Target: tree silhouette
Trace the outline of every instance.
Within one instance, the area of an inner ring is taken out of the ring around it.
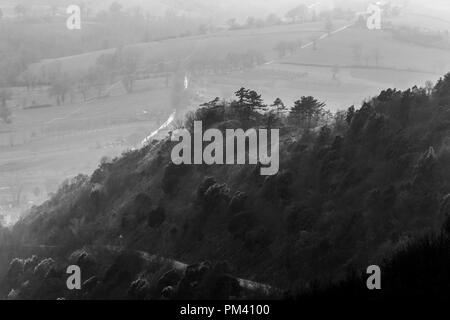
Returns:
[[[353,57],[357,65],[360,65],[362,57],[362,54],[363,46],[361,42],[354,42],[351,47],[353,51]]]
[[[293,20],[292,21],[293,23],[300,20],[301,21],[302,21],[306,20],[307,12],[308,14],[308,9],[306,5],[304,4],[302,4],[290,10],[286,13],[286,17]]]
[[[238,100],[231,104],[236,108],[236,110],[243,120],[248,121],[252,113],[259,111],[265,111],[267,107],[263,102],[260,94],[253,90],[246,89],[243,87],[234,93],[238,99]]]
[[[325,23],[325,28],[327,32],[327,34],[330,34],[332,32],[333,26],[332,20],[329,18],[328,17]]]
[[[0,102],[1,100],[0,109],[0,119],[2,120],[6,123],[11,123],[11,112],[9,108],[7,106],[7,101],[11,99],[12,98],[12,94],[10,90],[6,89],[1,89],[0,92]]]
[[[241,87],[238,91],[235,92],[236,98],[237,96],[239,100],[238,101],[239,104],[242,105],[244,104],[249,91],[250,90],[243,88],[245,87]]]
[[[286,107],[282,100],[280,98],[276,98],[271,107],[274,107],[275,111],[277,114],[279,116],[286,111]]]
[[[19,4],[15,6],[14,9],[15,12],[18,17],[24,17],[26,13],[27,9],[26,8],[23,4]]]
[[[337,75],[339,74],[340,70],[339,66],[338,65],[334,65],[331,70],[332,74],[332,78],[333,80],[337,80]]]
[[[427,80],[425,83],[425,89],[428,95],[431,95],[432,94],[434,85],[432,81],[431,80]]]
[[[110,11],[111,12],[115,14],[119,13],[122,9],[122,5],[121,4],[117,2],[113,2],[110,7],[109,9]]]
[[[289,116],[292,122],[306,128],[307,130],[311,128],[315,120],[317,120],[323,112],[325,104],[326,103],[320,102],[311,96],[304,96],[299,100],[295,101],[294,106],[291,110]]]

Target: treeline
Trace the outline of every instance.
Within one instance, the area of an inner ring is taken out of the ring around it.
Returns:
[[[321,10],[318,14],[317,10],[312,7],[308,8],[305,4],[301,4],[287,11],[283,17],[273,13],[268,14],[266,18],[257,18],[250,15],[244,22],[240,23],[234,18],[228,20],[227,24],[230,30],[249,29],[260,28],[281,25],[294,24],[329,20],[333,19],[352,20],[354,17],[354,12],[350,10],[344,10],[340,8],[335,8],[331,10]]]
[[[232,121],[239,121],[246,128],[257,126],[265,126],[268,128],[278,128],[286,126],[291,126],[298,129],[309,131],[321,125],[331,124],[333,117],[338,117],[340,121],[344,121],[344,112],[338,112],[334,115],[329,111],[325,109],[325,103],[319,101],[311,96],[303,96],[291,106],[286,106],[282,100],[278,97],[272,104],[265,104],[260,94],[253,90],[247,89],[242,87],[234,93],[236,98],[230,101],[226,101],[222,100],[218,97],[213,100],[203,104],[194,112],[187,113],[186,127],[193,129],[193,121],[198,120],[203,121],[203,126],[208,127],[217,123]]]
[[[40,68],[38,72],[29,70],[23,73],[21,77],[23,84],[29,91],[39,87],[47,87],[49,97],[54,97],[57,105],[65,104],[68,101],[73,102],[80,94],[84,102],[90,98],[95,97],[99,98],[108,94],[108,87],[119,81],[128,94],[133,91],[135,81],[142,78],[148,77],[150,72],[157,70],[160,66],[154,66],[151,68],[146,68],[141,53],[136,49],[129,47],[119,47],[111,53],[104,53],[97,58],[95,63],[89,69],[71,73],[64,71],[59,61],[55,61]],[[163,65],[161,69],[168,72],[167,66]]]
[[[145,54],[135,47],[119,47],[111,53],[105,53],[99,56],[94,64],[88,70],[70,74],[62,69],[61,64],[57,61],[42,67],[39,72],[27,71],[22,74],[21,78],[28,91],[37,87],[48,86],[48,93],[50,97],[54,97],[57,105],[63,104],[68,101],[72,102],[80,95],[84,102],[93,97],[99,98],[109,94],[108,87],[119,82],[128,94],[132,92],[136,81],[155,77],[161,78],[165,85],[169,86],[170,79],[174,76],[180,77],[185,75],[179,74],[181,61],[164,61],[145,58]],[[183,71],[197,75],[208,74],[218,74],[233,71],[250,69],[265,62],[264,55],[254,50],[250,50],[244,53],[230,53],[223,57],[209,57],[205,60],[200,57],[192,57],[183,67]],[[3,96],[8,101],[12,96],[0,93],[0,100]]]
[[[249,50],[242,53],[237,53],[229,52],[225,57],[213,56],[204,57],[200,56],[191,58],[187,64],[186,67],[189,71],[195,74],[207,74],[211,73],[216,74],[224,73],[232,71],[241,71],[253,68],[266,62],[264,55],[260,52],[256,50]]]
[[[82,29],[74,32],[66,28],[66,17],[65,8],[56,6],[50,10],[48,15],[40,19],[35,16],[31,15],[31,7],[22,4],[17,6],[17,21],[3,19],[0,34],[0,48],[4,54],[0,66],[1,75],[0,87],[18,85],[22,80],[18,77],[30,64],[43,59],[48,59],[79,54],[98,50],[122,47],[129,44],[143,42],[203,33],[205,27],[199,28],[205,23],[199,18],[193,19],[185,17],[180,17],[171,11],[160,17],[155,16],[139,7],[126,9],[116,2],[112,4],[108,10],[104,10],[94,15],[86,4],[82,5]],[[60,9],[62,17],[58,15]]]
[[[416,44],[421,46],[447,49],[450,48],[450,35],[448,30],[442,31],[435,31],[429,30],[425,31],[418,27],[412,28],[414,27],[400,26],[402,27],[392,28],[391,31],[395,39],[406,42]]]

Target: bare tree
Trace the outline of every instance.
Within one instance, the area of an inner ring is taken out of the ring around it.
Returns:
[[[353,53],[353,57],[355,61],[356,64],[359,65],[361,64],[362,54],[363,48],[363,44],[360,42],[356,42],[351,45],[351,46]]]
[[[56,101],[56,104],[59,106],[65,102],[66,100],[67,95],[70,93],[71,89],[71,81],[69,77],[65,74],[57,74],[53,76],[52,77],[50,87],[48,92],[49,96],[54,97],[55,97]]]
[[[80,93],[81,93],[83,97],[83,101],[87,101],[87,95],[89,92],[91,85],[91,83],[89,83],[89,80],[88,76],[85,76],[78,84],[78,89]]]
[[[122,79],[122,83],[127,92],[131,93],[133,90],[134,83],[136,79],[136,75],[135,74],[138,68],[139,60],[138,52],[129,50],[123,50],[121,59],[123,64],[122,68],[124,69],[124,75]]]
[[[266,21],[267,25],[276,25],[281,24],[281,20],[276,14],[272,13],[267,16]]]
[[[372,52],[372,55],[375,61],[375,65],[378,69],[380,61],[382,57],[380,52],[378,48],[374,48]]]
[[[0,109],[0,119],[4,121],[6,123],[11,123],[11,111],[7,106],[7,101],[11,99],[12,98],[12,94],[10,90],[6,89],[1,89],[0,92],[0,102],[1,100]]]
[[[233,18],[228,20],[227,19],[227,23],[229,27],[229,29],[233,29],[237,27],[238,25],[235,18]]]
[[[307,6],[304,4],[302,4],[290,10],[286,13],[286,18],[287,18],[291,19],[293,23],[294,23],[298,21],[305,21],[307,16],[308,10]]]
[[[334,65],[331,70],[332,74],[332,78],[333,80],[337,80],[337,75],[339,74],[340,70],[339,66],[338,65]]]
[[[109,11],[110,9],[110,12],[115,14],[120,13],[122,9],[122,5],[119,3],[115,1],[110,5]]]
[[[275,49],[278,53],[279,58],[284,58],[282,57],[286,56],[288,48],[287,47],[287,43],[284,41],[280,41],[275,47]]]
[[[17,4],[14,8],[15,14],[16,12],[17,17],[22,17],[22,18],[26,15],[27,9],[25,6],[26,5],[21,4]]]
[[[332,32],[333,28],[333,24],[331,19],[328,17],[325,23],[325,29],[328,35]]]

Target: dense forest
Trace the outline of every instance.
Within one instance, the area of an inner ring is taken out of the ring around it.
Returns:
[[[191,131],[193,120],[202,120],[204,128],[280,128],[280,170],[276,176],[259,176],[259,165],[218,166],[171,164],[170,153],[175,143],[168,138],[151,143],[142,149],[129,151],[110,161],[103,161],[91,176],[81,175],[64,183],[53,197],[41,206],[35,207],[11,229],[0,229],[2,249],[0,295],[11,298],[209,298],[247,298],[256,295],[307,297],[318,295],[368,295],[364,276],[367,265],[381,265],[383,286],[379,298],[407,294],[447,295],[450,275],[448,248],[450,202],[450,73],[431,88],[416,87],[403,91],[388,88],[361,106],[332,114],[325,111],[325,104],[311,97],[301,97],[290,107],[278,99],[268,106],[256,91],[241,88],[233,101],[212,100],[186,116],[184,127]],[[79,264],[83,270],[83,289],[78,292],[68,291],[65,285],[67,264]],[[272,291],[244,290],[240,277],[271,285]],[[174,260],[186,262],[187,268],[177,268]]]

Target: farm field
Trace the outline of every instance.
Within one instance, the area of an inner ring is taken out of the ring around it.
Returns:
[[[288,41],[294,41],[301,40],[304,44],[312,38],[316,38],[325,33],[325,25],[322,21],[301,24],[274,26],[256,29],[245,29],[219,32],[212,34],[179,38],[136,44],[128,47],[138,49],[144,61],[150,64],[160,61],[187,61],[197,59],[204,62],[210,59],[224,57],[229,53],[244,53],[250,50],[255,50],[263,54],[267,62],[277,57],[274,48],[281,40]],[[55,62],[59,63],[61,70],[73,74],[88,70],[102,54],[115,52],[115,48],[55,59],[47,59],[30,66],[30,71],[38,75],[43,70]],[[351,22],[343,20],[337,20],[333,22],[335,28],[341,28]]]
[[[275,58],[261,66],[247,72],[231,72],[224,76],[216,76],[210,77],[210,86],[220,88],[217,94],[226,97],[231,97],[237,84],[240,86],[249,87],[262,93],[267,102],[274,101],[273,91],[277,93],[289,106],[302,95],[311,95],[327,103],[328,108],[334,111],[360,104],[363,100],[375,95],[387,87],[402,89],[407,89],[419,83],[423,85],[428,80],[435,82],[444,72],[450,68],[450,51],[436,48],[429,48],[410,43],[396,41],[388,30],[373,31],[354,27],[350,27],[317,41],[315,51],[311,43],[304,43],[302,50],[283,58]],[[355,45],[360,48],[359,58],[355,57]],[[338,70],[333,78],[333,69]]]
[[[14,119],[7,131],[0,132],[0,200],[4,211],[15,215],[31,205],[39,203],[46,199],[49,193],[55,191],[62,181],[81,173],[92,173],[103,157],[116,157],[126,150],[139,146],[141,141],[161,124],[170,113],[167,109],[170,93],[168,88],[159,88],[151,90],[138,90],[130,95],[117,93],[103,99],[43,108],[25,109],[18,107],[13,109]]]

